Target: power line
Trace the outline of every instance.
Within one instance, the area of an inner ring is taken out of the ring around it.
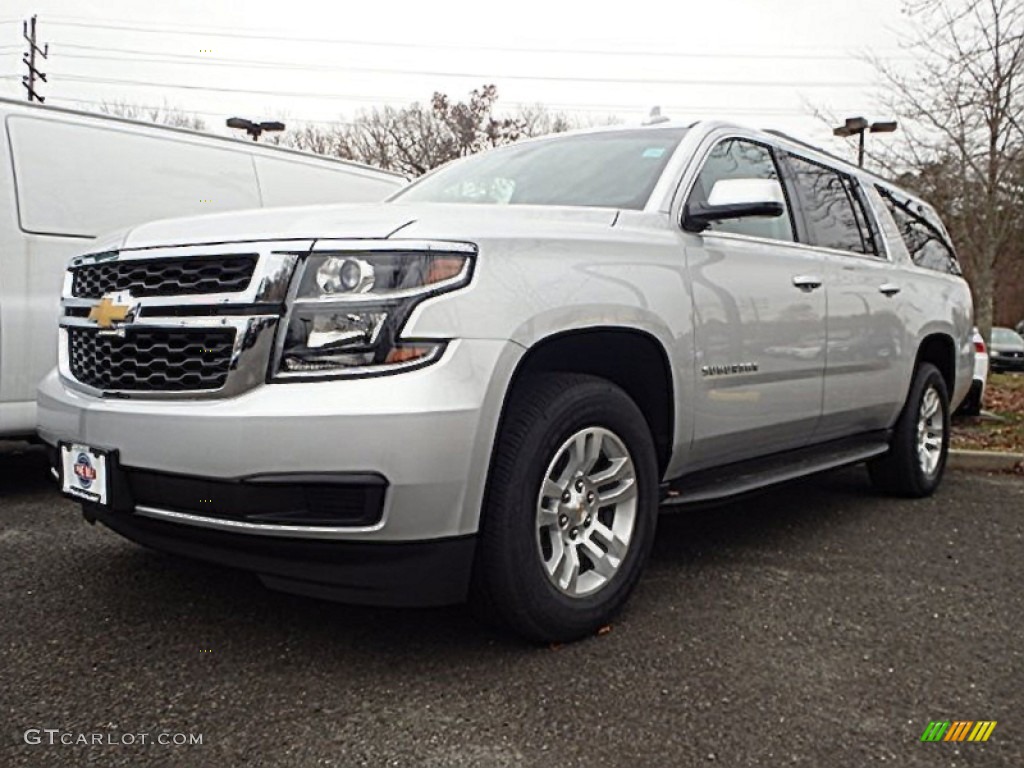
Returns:
[[[871,87],[872,83],[809,81],[739,81],[692,79],[642,78],[538,75],[527,75],[390,69],[367,67],[348,67],[337,71],[418,76],[470,78],[481,80],[509,80],[578,83],[664,85],[718,87],[773,88],[864,88]],[[311,97],[330,97],[330,94],[314,93],[303,94],[296,92],[255,89],[227,88],[158,82],[150,82],[126,79],[92,77],[53,72],[53,76],[60,76],[67,80],[102,82],[210,91],[247,93],[266,95],[307,95]]]
[[[158,57],[158,60],[200,62],[206,64],[226,64],[232,66],[269,67],[277,69],[294,69],[336,71],[340,68],[349,68],[344,65],[322,64],[297,64],[293,61],[285,61],[242,59],[204,56],[200,55],[107,46],[100,46],[55,42],[55,51],[65,49],[97,51],[108,53],[120,53],[134,56]],[[122,57],[104,56],[89,56],[81,54],[61,53],[64,57],[87,59],[91,58],[105,60],[119,61],[126,60]]]
[[[737,81],[705,80],[679,80],[659,78],[607,78],[592,76],[568,76],[446,72],[339,65],[300,65],[289,62],[275,62],[263,60],[236,60],[187,55],[159,54],[125,50],[124,53],[136,53],[147,58],[78,54],[62,54],[63,58],[122,62],[127,61],[163,64],[178,64],[243,68],[264,68],[268,69],[333,72],[359,72],[371,74],[394,74],[406,76],[458,77],[490,79],[608,83],[729,86],[806,87],[870,87],[872,83],[804,81],[758,81],[746,83]]]
[[[166,27],[151,28],[128,23],[110,23],[104,24],[86,21],[62,21],[54,18],[50,23],[62,26],[95,29],[130,31],[146,33],[195,36],[202,34],[224,38],[374,47],[386,47],[397,48],[495,51],[536,54],[615,56],[638,56],[668,58],[754,59],[829,60],[848,61],[852,56],[834,53],[824,54],[674,51],[638,49],[565,49],[537,47],[512,47],[481,44],[422,42],[409,42],[329,38],[279,35],[270,30],[251,30],[244,32],[219,28],[190,27],[185,29]]]

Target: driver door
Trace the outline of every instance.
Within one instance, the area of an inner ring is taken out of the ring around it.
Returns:
[[[797,448],[808,444],[821,417],[826,343],[826,305],[823,266],[814,252],[795,243],[793,218],[772,148],[743,138],[725,138],[711,149],[686,200],[691,205],[707,204],[716,182],[723,179],[770,179],[780,184],[781,198],[787,201],[782,216],[719,220],[698,235],[681,231],[693,299],[695,343],[694,434],[691,455],[693,470]]]

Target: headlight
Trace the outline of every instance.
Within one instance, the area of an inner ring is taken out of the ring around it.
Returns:
[[[284,378],[382,374],[426,364],[438,358],[444,347],[444,341],[421,341],[401,339],[401,329],[415,305],[429,297],[462,287],[469,282],[475,249],[465,244],[436,244],[436,249],[408,251],[316,251],[303,262],[286,321],[286,328],[279,342],[274,376]]]

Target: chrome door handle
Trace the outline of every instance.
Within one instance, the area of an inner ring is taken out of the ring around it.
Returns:
[[[822,279],[820,277],[812,275],[797,275],[792,278],[793,285],[801,289],[802,291],[809,292],[821,287],[822,283]]]
[[[897,294],[901,291],[901,287],[892,283],[886,283],[878,287],[879,291],[887,296],[893,296]]]

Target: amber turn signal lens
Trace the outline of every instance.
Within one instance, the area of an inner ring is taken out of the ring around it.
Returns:
[[[435,257],[431,259],[426,284],[435,284],[458,276],[461,272],[465,263],[465,259],[460,257]]]
[[[424,356],[430,351],[429,348],[413,347],[395,347],[388,354],[385,361],[386,364],[396,364],[415,360]]]

